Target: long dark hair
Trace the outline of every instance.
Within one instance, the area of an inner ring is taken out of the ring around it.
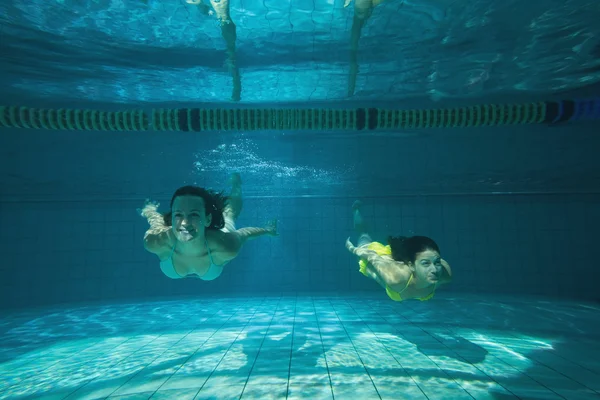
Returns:
[[[397,261],[401,261],[405,263],[414,263],[416,259],[417,254],[426,250],[433,250],[440,253],[439,247],[433,239],[425,236],[421,236],[403,237],[405,236],[394,237],[390,236],[388,239],[388,244],[390,245],[392,252],[392,258]]]
[[[228,200],[228,196],[224,196],[223,192],[218,192],[195,186],[188,185],[178,188],[173,195],[170,204],[171,209],[176,197],[188,195],[201,197],[203,200],[205,205],[206,215],[211,215],[212,217],[210,226],[206,228],[217,230],[223,228],[225,224],[223,212]],[[172,226],[172,212],[170,209],[164,216],[164,223],[168,226]]]

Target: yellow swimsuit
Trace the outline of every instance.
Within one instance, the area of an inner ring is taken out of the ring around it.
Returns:
[[[366,247],[370,250],[374,250],[379,256],[386,255],[390,255],[392,254],[390,245],[386,246],[380,243],[376,242],[372,242]],[[413,278],[412,272],[405,287],[402,291],[398,292],[394,291],[386,285],[386,293],[392,300],[397,301],[403,301],[400,293],[404,292],[411,282]],[[364,275],[368,277],[367,271],[368,261],[361,259],[359,261],[359,271]],[[423,301],[429,300],[434,297],[435,293],[435,286],[433,292],[426,296],[418,299],[418,300]]]

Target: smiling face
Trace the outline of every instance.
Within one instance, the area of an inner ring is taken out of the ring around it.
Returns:
[[[415,274],[419,282],[427,283],[431,285],[436,284],[440,278],[442,270],[442,266],[440,254],[434,250],[427,249],[427,250],[417,253],[415,261],[412,267]]]
[[[210,226],[211,220],[211,215],[206,214],[204,201],[200,196],[186,195],[175,197],[172,207],[172,229],[178,241],[187,242],[197,238],[201,235],[203,237],[206,227]]]

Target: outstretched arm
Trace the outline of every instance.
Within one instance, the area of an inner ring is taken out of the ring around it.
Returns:
[[[235,231],[243,242],[257,238],[261,236],[267,235],[276,236],[277,234],[277,221],[275,220],[269,222],[266,227],[262,228],[254,227],[249,227],[241,228]]]
[[[369,249],[364,246],[359,247],[355,247],[348,238],[346,242],[346,248],[352,253],[368,262],[370,267],[376,275],[375,280],[379,282],[382,286],[393,286],[405,284],[410,277],[410,271],[406,265],[389,258],[385,258],[379,255],[374,251]]]
[[[169,237],[168,233],[171,228],[165,225],[163,215],[157,211],[159,204],[147,200],[143,208],[139,211],[142,216],[147,219],[150,227],[145,233],[144,238],[144,248],[148,251],[156,254],[165,249],[163,248],[169,244]]]
[[[226,232],[218,231],[218,235],[216,238],[216,242],[220,258],[225,261],[233,259],[238,255],[244,243],[248,240],[251,240],[266,235],[277,236],[277,226],[276,221],[271,221],[265,228],[249,227],[241,228],[232,232]]]

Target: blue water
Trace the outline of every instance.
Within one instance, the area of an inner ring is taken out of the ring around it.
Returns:
[[[599,11],[596,0],[532,0],[525,3],[517,0],[388,0],[377,6],[362,32],[358,50],[359,70],[354,98],[346,99],[353,6],[343,7],[344,0],[238,0],[231,2],[231,17],[237,26],[237,56],[242,78],[242,103],[312,102],[371,101],[431,101],[469,99],[490,101],[499,96],[507,101],[562,92],[596,83],[600,80]],[[4,0],[0,6],[0,62],[2,98],[52,104],[149,104],[229,102],[232,82],[226,66],[225,44],[215,17],[202,14],[197,7],[180,0],[56,0]]]
[[[544,125],[386,132],[78,132],[2,130],[0,140],[0,399],[249,399],[584,400],[600,398],[600,312],[596,285],[600,174],[598,124]],[[600,7],[596,0],[424,0],[388,0],[377,6],[362,32],[358,50],[359,69],[354,95],[347,96],[353,10],[341,0],[231,0],[231,17],[237,26],[237,59],[242,82],[241,102],[230,102],[233,84],[217,19],[182,0],[7,0],[0,2],[0,106],[111,109],[187,106],[242,106],[434,108],[498,102],[509,103],[598,96],[600,85]],[[227,190],[228,175],[241,170],[246,201],[239,226],[251,226],[279,217],[280,236],[250,243],[216,282],[171,281],[160,274],[156,257],[143,251],[141,241],[146,225],[135,212],[148,196],[166,206],[174,189],[186,183]],[[392,302],[377,284],[360,275],[342,243],[352,232],[350,206],[357,197],[365,202],[365,214],[378,241],[390,234],[422,234],[434,237],[457,274],[430,302]]]
[[[577,400],[596,399],[600,394],[600,346],[597,340],[599,308],[597,304],[551,301],[528,297],[520,299],[471,295],[443,296],[440,302],[399,304],[366,294],[350,296],[301,294],[297,296],[194,298],[124,303],[111,305],[84,304],[74,307],[58,307],[14,313],[1,319],[2,338],[0,398],[65,399],[396,399],[448,400],[465,399],[560,399]]]

